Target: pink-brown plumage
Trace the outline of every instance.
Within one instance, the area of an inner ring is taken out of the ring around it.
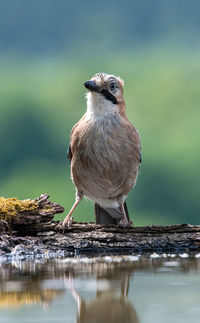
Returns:
[[[123,81],[119,78],[102,73],[98,73],[85,85],[89,90],[87,97],[87,111],[72,129],[70,141],[71,175],[77,192],[76,197],[76,203],[63,223],[64,226],[68,225],[73,211],[84,195],[102,207],[109,210],[120,207],[123,215],[123,222],[126,222],[123,210],[123,205],[126,197],[136,182],[139,169],[140,158],[140,139],[137,132],[126,116],[125,109],[125,104],[123,96]],[[112,91],[113,84],[115,84],[115,89]]]

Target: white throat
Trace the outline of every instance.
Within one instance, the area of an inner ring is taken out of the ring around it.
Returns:
[[[98,118],[104,118],[117,113],[117,108],[115,104],[108,100],[102,95],[98,93],[92,92],[88,92],[86,96],[87,102],[87,107],[86,116],[89,118],[97,119]]]

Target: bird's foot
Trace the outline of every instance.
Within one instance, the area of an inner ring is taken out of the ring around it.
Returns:
[[[132,221],[129,221],[122,219],[117,226],[120,227],[125,228],[133,226],[133,225]]]
[[[63,221],[62,223],[63,231],[64,233],[65,228],[68,228],[72,226],[73,222],[73,217],[72,217],[68,215],[67,215]]]

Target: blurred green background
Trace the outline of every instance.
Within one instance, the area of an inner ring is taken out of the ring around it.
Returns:
[[[199,166],[200,162],[200,40],[199,0],[172,0],[164,1],[156,0],[92,1],[42,0],[0,0],[0,145],[1,149],[0,168],[0,195],[7,197],[16,196],[21,199],[38,197],[43,191],[50,194],[52,200],[64,206],[67,213],[74,201],[74,188],[70,178],[70,167],[66,155],[71,127],[82,117],[86,108],[83,82],[99,71],[121,76],[125,81],[125,95],[128,116],[141,135],[143,160],[137,184],[128,197],[128,204],[131,215],[135,224],[143,224],[198,223],[200,210],[199,196],[200,188]],[[94,221],[92,202],[83,201],[74,214],[77,221]]]

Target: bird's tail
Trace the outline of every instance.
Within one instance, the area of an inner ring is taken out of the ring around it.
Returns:
[[[95,203],[95,212],[96,224],[113,224],[118,225],[121,220],[123,216],[120,208],[104,208]],[[124,207],[126,215],[128,221],[130,221],[130,219],[126,202],[124,202]]]

